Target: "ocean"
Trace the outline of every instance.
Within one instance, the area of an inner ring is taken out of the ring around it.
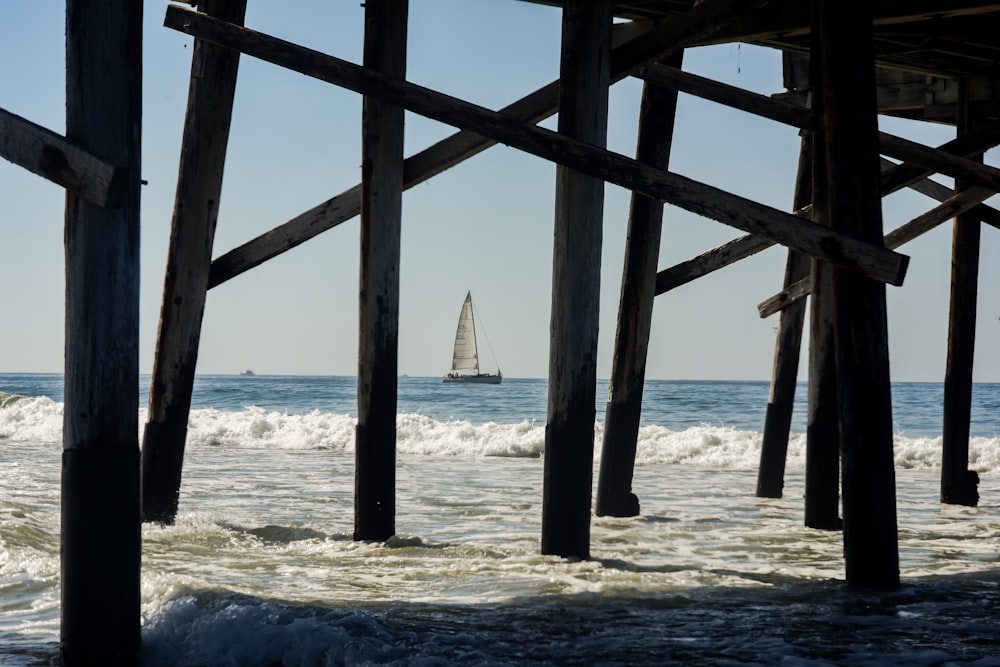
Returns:
[[[901,587],[889,593],[865,593],[844,587],[841,533],[803,528],[805,386],[799,387],[783,499],[758,499],[753,494],[769,385],[765,382],[647,381],[633,490],[641,502],[641,515],[631,519],[592,518],[590,560],[570,560],[539,555],[547,382],[505,377],[502,386],[443,384],[439,378],[399,378],[396,536],[382,543],[353,542],[353,460],[357,381],[353,377],[201,376],[196,379],[179,513],[175,526],[143,526],[142,599],[143,666],[482,665],[1000,665],[1000,384],[975,385],[969,465],[981,475],[979,508],[943,506],[938,502],[942,387],[934,382],[893,384]],[[58,665],[59,609],[59,493],[62,405],[62,376],[0,373],[0,665]],[[596,452],[599,459],[607,381],[598,384]],[[144,424],[148,377],[142,377],[138,424]]]

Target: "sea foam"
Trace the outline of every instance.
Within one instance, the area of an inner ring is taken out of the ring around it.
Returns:
[[[318,411],[296,414],[249,406],[240,411],[225,411],[208,408],[191,410],[187,446],[255,449],[322,450],[353,452],[357,419],[353,415]],[[537,458],[544,455],[545,426],[531,419],[516,423],[474,422],[466,420],[441,420],[417,413],[404,413],[397,415],[397,447],[400,454],[470,458],[489,457]],[[762,434],[758,431],[708,424],[673,430],[657,425],[642,425],[639,430],[636,457],[637,465],[676,465],[749,470],[759,465]],[[45,397],[26,397],[0,393],[0,439],[58,444],[62,438],[62,404]],[[941,466],[942,437],[907,437],[899,433],[893,438],[896,467],[903,469],[933,469]],[[1000,437],[971,437],[969,444],[969,467],[981,473],[1000,471]],[[789,437],[786,464],[789,469],[802,469],[805,461],[805,435],[793,432]],[[604,425],[595,423],[594,459],[600,459]],[[146,409],[137,411],[139,433],[146,420]]]

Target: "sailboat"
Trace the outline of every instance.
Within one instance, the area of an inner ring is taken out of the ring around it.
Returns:
[[[498,367],[496,374],[484,373],[480,372],[476,334],[471,292],[468,292],[461,310],[456,332],[453,355],[452,370],[443,378],[444,382],[474,383],[487,384],[500,384],[502,380],[502,375]]]

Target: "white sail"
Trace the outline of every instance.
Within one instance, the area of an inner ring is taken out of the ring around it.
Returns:
[[[463,304],[458,322],[454,346],[452,371],[471,370],[478,374],[479,368],[476,338],[472,307],[471,292],[468,292]]]

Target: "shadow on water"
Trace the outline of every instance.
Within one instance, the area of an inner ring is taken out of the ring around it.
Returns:
[[[329,664],[626,665],[751,665],[764,664],[857,665],[874,664],[919,665],[998,664],[981,659],[1000,654],[1000,627],[994,622],[1000,599],[1000,571],[968,578],[928,578],[908,583],[896,592],[877,594],[849,590],[839,581],[805,581],[777,576],[764,586],[605,594],[591,593],[528,598],[470,605],[409,602],[353,603],[349,606],[310,605],[216,590],[191,590],[165,603],[145,624],[143,665],[325,665]]]
[[[1000,570],[966,576],[927,577],[905,582],[902,588],[886,593],[854,591],[840,581],[803,579],[775,574],[762,579],[759,586],[629,591],[544,596],[471,604],[453,604],[382,601],[338,605],[305,603],[216,589],[181,590],[144,620],[142,665],[146,667],[320,665],[772,665],[997,665],[1000,654],[1000,626],[994,621],[1000,608]],[[0,637],[7,665],[57,665],[59,653],[54,645],[43,647],[13,633]],[[627,566],[610,560],[606,568]]]

